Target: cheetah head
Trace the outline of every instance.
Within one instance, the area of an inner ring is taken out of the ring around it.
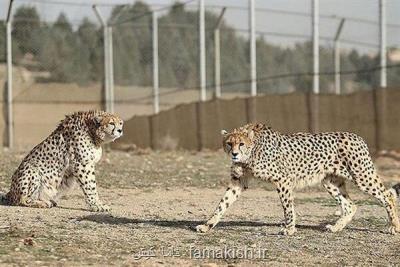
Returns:
[[[246,163],[251,156],[251,152],[254,146],[254,130],[238,130],[236,129],[229,133],[226,130],[222,130],[221,133],[223,137],[223,146],[224,150],[231,158],[233,163]]]
[[[108,113],[102,113],[104,114],[99,114],[94,117],[94,122],[96,126],[95,133],[97,137],[98,138],[104,143],[108,143],[113,141],[119,138],[123,135],[123,120],[121,119],[116,115]]]

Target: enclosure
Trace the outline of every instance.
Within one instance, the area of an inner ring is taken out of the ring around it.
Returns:
[[[33,0],[0,0],[0,139],[3,147],[0,152],[0,194],[8,191],[13,173],[25,155],[51,132],[65,115],[80,110],[102,109],[119,115],[124,121],[124,137],[103,148],[103,157],[95,169],[100,198],[113,209],[108,213],[89,213],[81,190],[75,189],[50,210],[0,205],[0,265],[59,266],[111,265],[122,266],[220,266],[397,265],[400,261],[400,237],[388,234],[385,209],[350,183],[350,195],[359,208],[354,219],[341,233],[325,232],[325,225],[337,219],[338,207],[321,186],[297,191],[295,202],[298,220],[298,234],[288,237],[277,235],[283,223],[281,204],[273,186],[254,180],[213,231],[204,235],[194,232],[194,227],[208,219],[229,184],[230,161],[221,150],[220,129],[229,130],[249,122],[260,121],[283,133],[299,132],[348,131],[361,135],[367,142],[381,178],[387,187],[399,182],[400,168],[399,109],[400,93],[400,2],[395,0],[325,0],[282,0],[278,1],[244,0],[131,1]]]
[[[5,23],[0,25],[0,77],[2,106],[1,124],[3,145],[21,147],[32,146],[44,138],[64,115],[77,110],[102,109],[115,112],[127,120],[135,116],[156,114],[184,103],[252,96],[299,93],[344,95],[387,87],[394,88],[399,84],[399,41],[398,1],[384,0],[343,2],[306,0],[271,3],[253,0],[223,1],[190,0],[176,3],[166,0],[161,3],[135,1],[131,4],[121,3],[39,0],[30,1],[14,0],[12,5],[2,0],[2,17]],[[313,107],[313,112],[318,115],[320,111]],[[360,17],[354,14],[361,10]]]

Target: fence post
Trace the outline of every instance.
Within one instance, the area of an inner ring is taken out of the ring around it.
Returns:
[[[220,28],[223,16],[226,10],[226,7],[223,7],[217,21],[216,25],[214,29],[214,61],[215,81],[215,97],[220,99],[221,95],[221,91],[220,70],[221,65],[220,56]]]
[[[200,54],[199,52],[200,60],[200,100],[205,102],[206,98],[206,57],[205,36],[205,15],[204,4],[204,0],[199,0],[199,46]]]
[[[340,58],[340,40],[339,42],[340,35],[342,31],[345,20],[346,19],[342,18],[338,27],[334,40],[334,59],[335,79],[335,93],[337,94],[341,94],[341,82],[340,71],[341,67]]]
[[[107,26],[105,22],[96,5],[92,5],[93,9],[97,18],[100,23],[103,30],[103,46],[104,52],[103,50],[104,62],[104,80],[103,97],[104,95],[103,102],[103,108],[107,111],[109,111],[109,71],[108,66],[109,68],[108,52],[109,54],[108,47],[109,44],[108,39],[108,33]]]
[[[114,113],[114,80],[113,51],[113,37],[112,28],[111,26],[107,26],[108,32],[107,36],[108,38],[108,65],[109,63],[108,70],[109,72],[108,77],[109,87],[108,85],[109,93],[109,108],[108,112],[113,113]]]
[[[380,87],[384,88],[387,87],[387,68],[386,70],[387,60],[386,39],[386,0],[379,0],[379,17],[380,29],[379,27],[380,35]]]
[[[215,28],[214,33],[214,69],[215,79],[214,77],[215,83],[215,96],[216,98],[220,98],[221,96],[221,90],[220,71],[220,30],[219,28]]]
[[[319,131],[319,91],[320,93],[319,84],[319,0],[312,0],[312,27],[313,49],[313,94],[311,94],[311,131],[315,133]]]
[[[251,89],[251,96],[256,96],[257,94],[257,86],[256,59],[256,49],[255,22],[255,5],[254,0],[249,0],[249,15],[250,37],[250,67]]]
[[[318,95],[319,91],[319,0],[312,0],[312,25],[313,47],[313,93]]]
[[[105,95],[104,102],[105,110],[108,111],[109,109],[109,72],[108,67],[109,69],[109,65],[108,60],[109,62],[108,53],[108,33],[107,28],[105,25],[103,28],[103,38],[104,58],[104,97]]]
[[[159,113],[159,72],[158,51],[158,16],[156,12],[152,12],[152,20],[153,48],[153,102],[154,112],[155,114]]]
[[[13,104],[12,71],[12,30],[11,15],[13,0],[10,0],[8,10],[6,21],[6,42],[7,46],[6,50],[7,56],[7,110],[7,147],[12,149],[14,144],[13,109]]]

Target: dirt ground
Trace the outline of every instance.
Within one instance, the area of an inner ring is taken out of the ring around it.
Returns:
[[[87,211],[81,191],[77,189],[63,199],[56,208],[46,209],[0,206],[0,265],[67,266],[97,265],[192,266],[254,266],[258,265],[279,266],[306,265],[375,265],[395,266],[400,264],[400,235],[394,236],[388,234],[386,212],[373,199],[351,186],[350,194],[358,205],[358,211],[352,223],[340,233],[328,233],[323,225],[336,219],[335,213],[338,209],[329,195],[320,188],[301,190],[296,195],[296,210],[298,214],[298,231],[295,236],[287,237],[278,235],[283,217],[278,196],[270,185],[253,180],[249,188],[227,213],[220,224],[211,233],[199,234],[192,230],[195,226],[207,219],[220,199],[229,181],[229,160],[220,152],[133,152],[107,151],[99,164],[97,177],[101,199],[114,209],[109,213],[95,213]],[[8,188],[11,174],[26,152],[11,152],[0,152],[0,186],[3,193]],[[386,158],[378,158],[377,163],[381,177],[388,186],[400,180],[400,162]]]

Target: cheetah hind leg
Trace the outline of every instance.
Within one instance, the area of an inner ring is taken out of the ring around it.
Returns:
[[[354,179],[356,184],[360,190],[373,196],[377,199],[386,210],[390,222],[389,231],[391,234],[395,234],[400,233],[400,224],[399,219],[397,214],[396,201],[396,197],[393,193],[393,189],[386,190],[386,189],[376,174],[374,174],[369,177],[365,178],[366,182],[364,183],[359,179]]]
[[[388,197],[387,197],[389,201],[394,207],[394,208],[396,212],[396,203],[400,198],[400,183],[398,183],[391,188],[386,191]],[[392,220],[392,226],[390,226],[389,231],[392,234],[400,233],[400,224],[398,221],[394,220],[393,222]],[[395,218],[398,218],[397,215],[398,214],[394,214]],[[390,215],[388,211],[389,217]]]
[[[77,182],[76,178],[71,175],[66,175],[62,180],[61,184],[56,194],[50,201],[52,203],[53,207],[57,207],[58,206],[57,202],[64,196],[75,188],[77,184]]]
[[[337,232],[342,230],[352,219],[356,212],[356,207],[354,203],[350,199],[346,190],[345,183],[345,179],[341,177],[333,176],[329,176],[323,180],[323,186],[329,193],[337,202],[341,207],[340,217],[339,218],[334,225],[329,225],[331,224],[326,225],[327,230],[333,232]]]

